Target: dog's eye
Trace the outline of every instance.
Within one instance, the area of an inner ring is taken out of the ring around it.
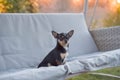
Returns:
[[[60,35],[58,35],[58,39],[61,39],[63,37]]]
[[[69,38],[66,37],[67,41]]]
[[[64,36],[60,35],[59,34],[59,38],[64,38]]]

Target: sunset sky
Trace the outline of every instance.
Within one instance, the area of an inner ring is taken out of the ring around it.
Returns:
[[[59,12],[63,10],[63,12],[66,11],[67,12],[71,12],[69,11],[74,12],[74,11],[77,12],[83,11],[82,10],[84,6],[84,0],[38,0],[38,3],[40,7],[40,10],[44,12],[44,11],[47,12],[52,12],[56,11],[54,12],[58,11]],[[97,7],[104,7],[114,12],[119,5],[120,7],[120,0],[98,0],[98,4]],[[89,8],[93,8],[96,0],[88,0],[89,4]]]

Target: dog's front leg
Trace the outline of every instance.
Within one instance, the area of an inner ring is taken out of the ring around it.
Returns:
[[[56,60],[57,65],[62,65],[64,63],[62,61]]]

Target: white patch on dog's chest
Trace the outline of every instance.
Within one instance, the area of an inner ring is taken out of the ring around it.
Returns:
[[[60,55],[62,59],[64,59],[63,63],[64,61],[65,63],[66,57],[70,54],[68,52],[64,53],[61,53]],[[64,50],[68,51],[68,47],[67,46],[63,48],[66,49]]]
[[[66,55],[66,57],[70,54],[67,52]]]
[[[60,55],[62,59],[64,59],[68,56],[68,52],[64,53],[61,53]]]

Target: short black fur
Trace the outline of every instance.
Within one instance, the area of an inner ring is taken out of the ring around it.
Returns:
[[[68,47],[69,43],[68,45],[68,41],[73,34],[74,32],[74,30],[69,31],[71,32],[66,33],[62,33],[58,34],[57,32],[53,31],[52,30],[52,35],[55,36],[53,37],[57,39],[57,44],[55,48],[48,54],[38,66],[38,68],[41,67],[56,66],[63,64],[64,64],[64,60],[66,56],[67,52],[68,51],[64,48],[67,47]]]
[[[66,53],[66,51],[57,41],[57,44],[55,48],[49,53],[39,65],[38,68],[40,67],[44,67],[48,66],[48,62],[49,63],[53,66],[57,66],[63,63],[64,59],[61,58],[60,54],[62,53]]]

